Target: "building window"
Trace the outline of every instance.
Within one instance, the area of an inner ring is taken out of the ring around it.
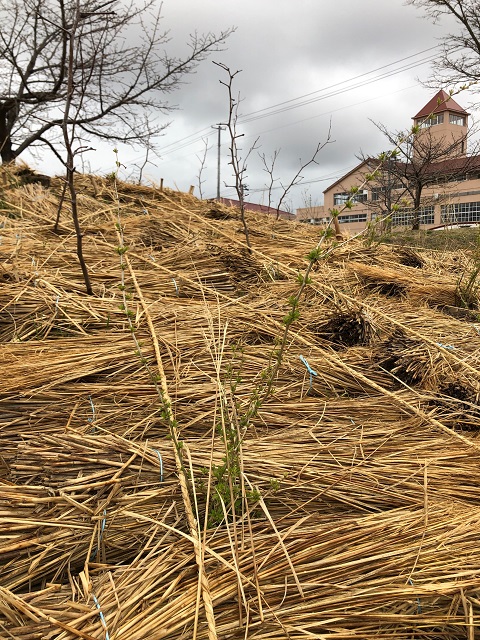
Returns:
[[[465,117],[457,114],[451,113],[449,115],[449,123],[452,124],[463,126],[465,126]]]
[[[338,222],[342,224],[354,223],[361,222],[366,222],[367,220],[367,215],[366,213],[364,214],[359,214],[339,215],[338,218]]]
[[[335,193],[334,196],[334,205],[341,205],[345,204],[348,200],[350,196],[349,194],[345,193]]]
[[[433,114],[422,120],[417,120],[416,124],[422,128],[424,128],[443,123],[444,119],[444,115],[443,112],[438,114]]]
[[[355,194],[349,193],[334,193],[334,205],[344,205],[348,201],[359,203],[357,202],[363,202],[367,201],[368,196],[368,192],[365,190],[356,192]]]
[[[471,202],[469,203],[449,204],[441,207],[441,222],[444,223],[480,223],[480,202]]]
[[[413,209],[405,209],[395,212],[392,216],[392,226],[408,226],[412,224],[413,216]],[[421,225],[425,225],[434,224],[434,206],[430,206],[426,207],[421,207],[419,214],[419,221]]]
[[[324,224],[329,224],[327,223],[331,220],[330,219],[329,217],[320,217],[318,218],[310,218],[310,219],[306,221],[311,223],[309,224],[319,224],[317,225]]]

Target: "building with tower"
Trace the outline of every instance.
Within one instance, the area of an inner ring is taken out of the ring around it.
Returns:
[[[351,232],[361,231],[369,222],[386,217],[391,227],[416,227],[426,229],[454,225],[458,226],[480,224],[480,153],[467,153],[467,140],[469,128],[469,115],[446,91],[440,90],[413,118],[412,132],[399,142],[395,152],[387,152],[379,158],[366,158],[351,171],[329,186],[324,192],[324,206],[297,209],[297,219],[314,224],[326,224],[330,219],[332,210],[339,210],[338,222]]]

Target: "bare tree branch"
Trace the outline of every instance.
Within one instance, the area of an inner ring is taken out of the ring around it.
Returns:
[[[218,34],[192,35],[188,44],[189,50],[181,57],[171,56],[165,49],[170,35],[162,27],[161,5],[155,0],[125,4],[118,0],[101,3],[94,0],[0,0],[0,17],[2,25],[0,32],[0,155],[3,162],[14,161],[17,156],[34,143],[57,145],[57,135],[64,123],[64,102],[69,99],[69,125],[75,123],[87,135],[115,141],[148,145],[153,136],[159,135],[167,124],[161,119],[174,108],[166,99],[207,56],[220,49],[233,29],[228,29]],[[72,61],[73,94],[68,97],[67,63],[69,35],[78,15],[77,33],[81,41]],[[139,28],[143,34],[140,41],[132,33]],[[140,114],[149,111],[148,127]]]
[[[245,195],[247,188],[245,181],[248,157],[255,150],[258,138],[255,141],[247,153],[242,159],[240,156],[240,151],[237,142],[244,134],[238,134],[236,128],[238,117],[238,106],[240,102],[240,97],[235,99],[233,96],[233,82],[235,77],[242,71],[238,70],[232,73],[230,69],[223,63],[213,62],[228,74],[228,82],[220,81],[220,83],[226,87],[228,92],[229,106],[228,118],[226,125],[230,139],[230,161],[235,181],[234,187],[236,191],[239,203],[241,221],[243,226],[248,250],[251,254],[251,246],[249,232],[245,216]]]
[[[442,54],[435,60],[432,78],[425,83],[427,86],[441,88],[449,87],[456,92],[465,88],[470,88],[480,83],[480,0],[407,0],[407,4],[412,5],[425,10],[425,15],[435,22],[439,21],[443,15],[453,17],[460,28],[458,32],[450,33],[443,38]]]
[[[303,178],[301,174],[310,164],[318,164],[317,157],[320,152],[325,146],[331,142],[331,122],[330,124],[326,140],[324,143],[319,142],[311,158],[304,163],[300,158],[300,166],[298,170],[289,182],[285,184],[281,183],[280,184],[282,191],[280,196],[277,201],[276,210],[276,219],[279,219],[281,207],[285,199],[292,188],[302,182]],[[261,156],[265,169],[270,177],[270,183],[268,189],[269,207],[271,207],[273,186],[275,181],[274,176],[274,166],[279,154],[279,150],[275,150],[272,160],[271,165],[268,165],[264,153]]]
[[[202,186],[206,180],[202,180],[202,176],[204,171],[206,167],[206,163],[207,153],[209,149],[208,144],[208,138],[202,139],[204,145],[203,152],[202,156],[196,156],[200,163],[199,170],[197,176],[197,182],[199,190],[199,195],[200,199],[203,199],[203,191]]]

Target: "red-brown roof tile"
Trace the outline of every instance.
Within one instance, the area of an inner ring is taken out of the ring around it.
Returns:
[[[273,215],[277,215],[277,210],[275,207],[271,207],[264,205],[248,202],[244,202],[244,208],[247,210]],[[229,198],[225,198],[221,197],[220,201],[227,206],[238,207],[240,206],[240,201]],[[280,209],[278,212],[280,218],[285,219],[294,219],[295,217],[293,213],[285,211]]]
[[[456,101],[452,99],[448,93],[443,90],[440,90],[419,112],[414,118],[415,119],[423,118],[435,113],[441,113],[447,111],[451,111],[465,115],[469,115]]]

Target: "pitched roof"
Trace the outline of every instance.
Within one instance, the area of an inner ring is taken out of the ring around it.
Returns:
[[[428,116],[435,113],[441,113],[447,111],[451,111],[465,115],[469,115],[456,101],[451,98],[449,94],[442,89],[413,117],[417,119]]]
[[[369,167],[378,165],[378,160],[369,157],[363,160],[351,170],[349,172],[342,176],[333,183],[328,186],[322,193],[325,193],[334,187],[340,184],[347,178],[351,175],[355,173],[364,166]]]
[[[444,175],[454,175],[458,173],[469,172],[480,169],[480,155],[474,155],[470,156],[463,156],[444,160],[439,162],[431,163],[427,168],[429,174],[441,176]]]
[[[264,205],[248,202],[244,201],[244,208],[247,210],[263,213],[274,215],[278,214],[277,213],[277,209],[275,207],[271,207]],[[234,199],[221,197],[220,201],[227,206],[236,207],[240,207],[240,202]],[[280,209],[278,211],[280,218],[285,219],[294,219],[294,214]]]
[[[449,176],[453,176],[480,170],[480,155],[473,155],[471,156],[461,156],[456,158],[452,158],[430,164],[425,167],[424,179],[439,178]],[[367,158],[353,169],[323,191],[325,193],[334,187],[342,183],[344,180],[364,166],[369,167],[378,166],[380,160],[372,158]],[[396,162],[406,168],[403,170],[406,178],[409,173],[409,169],[410,165],[397,160]]]

